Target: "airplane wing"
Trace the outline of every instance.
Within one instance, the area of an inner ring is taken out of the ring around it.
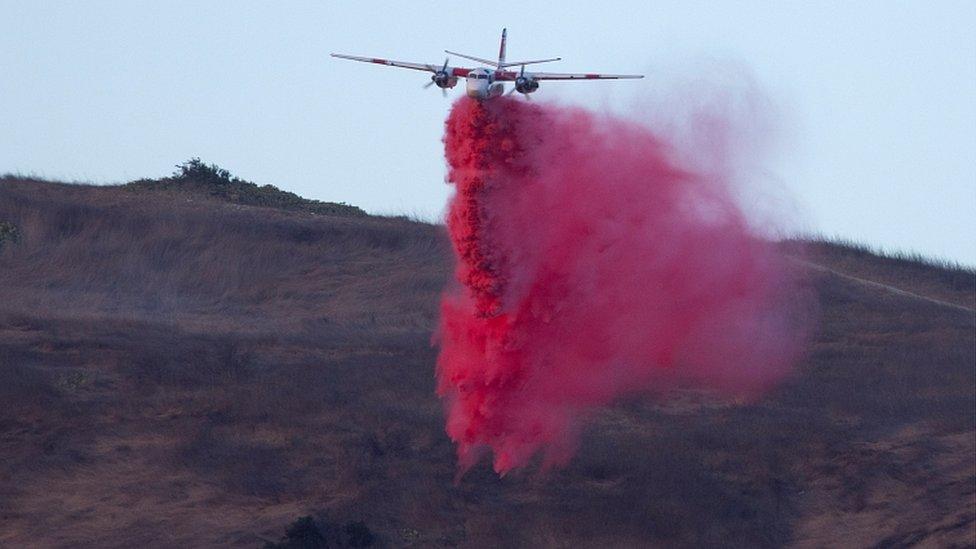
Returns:
[[[436,73],[442,67],[438,64],[430,64],[416,63],[396,61],[378,58],[355,56],[343,54],[331,53],[332,57],[370,63],[424,71]],[[453,68],[449,67],[452,76],[466,76],[471,69],[463,68]]]
[[[643,78],[643,75],[597,74],[599,73],[555,73],[534,72],[525,74],[535,80],[583,80],[606,79],[636,79]],[[512,81],[519,75],[513,72]]]

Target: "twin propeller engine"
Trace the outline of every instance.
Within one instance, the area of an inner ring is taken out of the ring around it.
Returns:
[[[519,93],[527,95],[536,91],[539,87],[539,82],[530,76],[525,76],[524,64],[519,75],[514,82],[514,89]]]
[[[430,87],[431,85],[435,85],[441,89],[443,94],[446,95],[446,89],[454,88],[458,82],[458,77],[450,74],[448,66],[449,59],[446,58],[443,66],[439,69],[429,65],[428,66],[434,73],[431,77],[431,82],[424,86],[425,89]]]

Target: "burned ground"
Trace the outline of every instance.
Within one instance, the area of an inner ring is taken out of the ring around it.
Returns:
[[[449,282],[449,246],[442,228],[403,219],[317,213],[228,202],[224,196],[152,188],[90,187],[8,178],[0,180],[0,223],[15,236],[0,245],[0,546],[259,546],[280,536],[300,516],[325,517],[334,524],[365,521],[379,545],[398,546],[760,546],[971,545],[976,542],[976,397],[976,322],[974,314],[870,287],[825,271],[812,271],[808,285],[817,297],[819,322],[796,375],[758,403],[731,403],[692,391],[677,391],[664,400],[629,400],[590,418],[578,455],[567,469],[547,474],[519,473],[498,479],[484,463],[454,485],[455,452],[443,429],[443,411],[434,394],[432,335],[441,288]],[[806,260],[843,273],[973,308],[974,274],[964,269],[882,257],[853,248],[820,243],[804,245]]]

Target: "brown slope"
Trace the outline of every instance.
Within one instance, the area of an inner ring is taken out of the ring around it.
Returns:
[[[394,546],[591,546],[966,545],[974,543],[975,322],[965,313],[825,274],[810,281],[821,302],[821,321],[799,375],[760,403],[738,406],[686,391],[665,402],[630,401],[596,416],[571,467],[545,478],[517,474],[500,480],[482,466],[453,486],[453,449],[443,433],[440,406],[433,394],[431,334],[439,291],[447,277],[447,249],[438,228],[401,220],[321,216],[197,200],[161,200],[157,194],[7,180],[0,182],[0,218],[19,227],[21,241],[0,251],[0,480],[0,546],[260,546],[301,514],[319,514],[333,521],[364,520],[384,544]]]
[[[914,254],[889,254],[877,253],[862,245],[839,240],[813,240],[797,242],[785,242],[782,247],[816,268],[872,284],[885,286],[933,300],[951,303],[970,310],[976,309],[976,270],[949,261],[933,260]]]

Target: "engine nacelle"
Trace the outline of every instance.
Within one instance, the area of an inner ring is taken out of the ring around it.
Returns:
[[[519,76],[515,81],[515,87],[516,91],[523,94],[527,94],[535,92],[539,87],[539,82],[527,76]]]
[[[431,79],[436,86],[443,89],[447,89],[455,87],[458,81],[458,77],[450,75],[446,71],[440,70],[430,77]]]

